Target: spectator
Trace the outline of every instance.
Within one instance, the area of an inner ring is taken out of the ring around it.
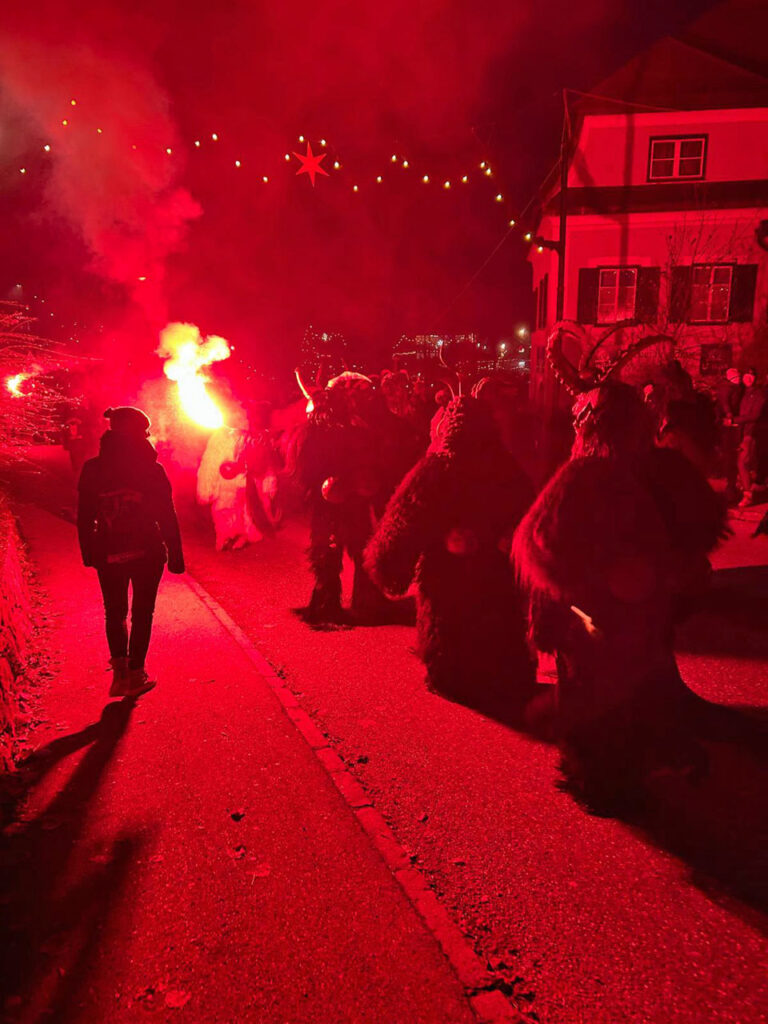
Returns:
[[[753,504],[758,460],[757,439],[758,425],[762,418],[766,403],[766,392],[756,384],[757,374],[753,368],[749,368],[744,371],[742,379],[744,390],[739,405],[736,423],[740,429],[740,445],[738,451],[738,474],[742,495],[739,507],[747,507]]]

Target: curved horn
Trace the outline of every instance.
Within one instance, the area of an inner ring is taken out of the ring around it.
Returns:
[[[299,368],[297,366],[294,372],[299,387],[302,393],[307,400],[311,401],[312,397],[305,385],[302,379]]]
[[[557,323],[551,332],[547,340],[546,354],[556,378],[566,389],[573,396],[583,393],[594,387],[596,382],[593,377],[583,377],[577,368],[565,355],[563,351],[563,338],[566,331],[576,336],[575,330],[566,323]]]
[[[635,342],[616,357],[600,376],[600,383],[604,382],[616,374],[642,351],[655,345],[668,343],[674,345],[674,340],[668,336],[662,335],[650,335]]]

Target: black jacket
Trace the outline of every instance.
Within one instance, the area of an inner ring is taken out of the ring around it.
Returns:
[[[184,572],[184,563],[179,527],[173,503],[170,483],[164,470],[157,460],[157,454],[149,441],[120,434],[110,430],[101,439],[99,455],[85,463],[79,480],[78,525],[79,542],[84,564],[99,568],[107,564],[130,562],[142,558],[168,560],[172,572]]]

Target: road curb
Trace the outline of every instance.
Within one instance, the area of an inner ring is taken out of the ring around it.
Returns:
[[[280,703],[284,712],[299,732],[353,814],[428,930],[435,938],[463,986],[471,1007],[480,1024],[530,1024],[530,1019],[521,1013],[498,988],[498,979],[492,975],[443,906],[419,870],[413,866],[409,857],[358,781],[345,766],[331,746],[330,742],[300,705],[292,692],[251,640],[223,608],[194,577],[186,573],[183,578],[186,583],[241,648]]]

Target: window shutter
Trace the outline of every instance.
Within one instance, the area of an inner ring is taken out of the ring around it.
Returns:
[[[638,279],[636,309],[636,319],[641,323],[651,323],[655,321],[658,315],[660,280],[660,267],[641,267],[638,271]]]
[[[729,313],[729,320],[736,322],[750,322],[753,318],[756,287],[756,282],[758,266],[754,264],[745,264],[734,267]]]
[[[669,320],[674,323],[682,323],[686,321],[689,312],[693,269],[692,266],[676,266],[672,267],[670,284]]]
[[[599,270],[595,268],[582,268],[579,270],[578,289],[577,316],[578,322],[584,324],[594,324],[597,320],[598,292],[599,280]]]

